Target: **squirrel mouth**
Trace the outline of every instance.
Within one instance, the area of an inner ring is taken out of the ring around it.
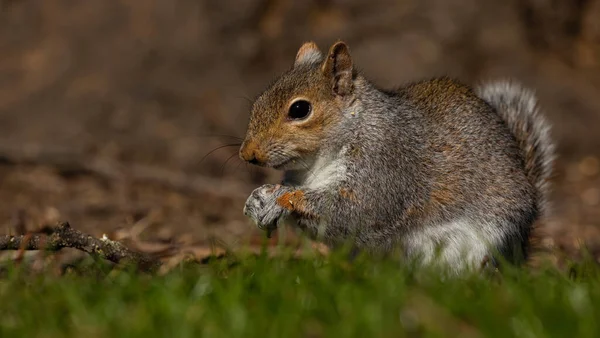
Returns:
[[[296,160],[296,158],[292,158],[285,160],[277,164],[272,166],[272,168],[277,169],[282,169],[286,166],[291,163],[294,163]]]

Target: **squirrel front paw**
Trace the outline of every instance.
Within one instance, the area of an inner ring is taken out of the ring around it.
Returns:
[[[276,200],[290,189],[286,186],[270,184],[266,184],[253,191],[247,200],[244,207],[244,214],[252,219],[259,229],[268,231],[267,232],[268,237],[270,237],[271,232],[277,228],[277,224],[280,219],[288,215],[289,211],[278,204]]]

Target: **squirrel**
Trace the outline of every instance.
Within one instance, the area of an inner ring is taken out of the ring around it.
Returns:
[[[394,90],[382,90],[356,70],[347,43],[337,41],[325,56],[313,41],[304,43],[298,51],[293,66],[281,76],[253,102],[247,132],[239,151],[241,159],[253,164],[284,171],[282,184],[266,184],[253,191],[244,206],[244,214],[252,219],[260,229],[272,231],[282,224],[290,224],[332,248],[349,242],[357,252],[390,253],[397,249],[407,258],[419,258],[423,264],[440,264],[457,273],[491,263],[498,268],[498,257],[515,264],[524,263],[530,252],[533,226],[548,212],[549,181],[555,154],[549,124],[539,110],[536,95],[513,80],[498,80],[471,87],[447,76],[411,83]]]

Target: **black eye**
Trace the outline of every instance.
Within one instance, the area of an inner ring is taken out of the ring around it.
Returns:
[[[299,100],[297,101],[296,101],[290,106],[288,114],[288,118],[293,120],[297,120],[304,119],[310,114],[312,109],[311,104],[307,101],[303,100]]]

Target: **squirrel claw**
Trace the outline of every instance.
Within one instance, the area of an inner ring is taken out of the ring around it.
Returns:
[[[266,235],[268,239],[272,238],[273,232],[278,228],[274,227],[267,227],[266,230]]]

